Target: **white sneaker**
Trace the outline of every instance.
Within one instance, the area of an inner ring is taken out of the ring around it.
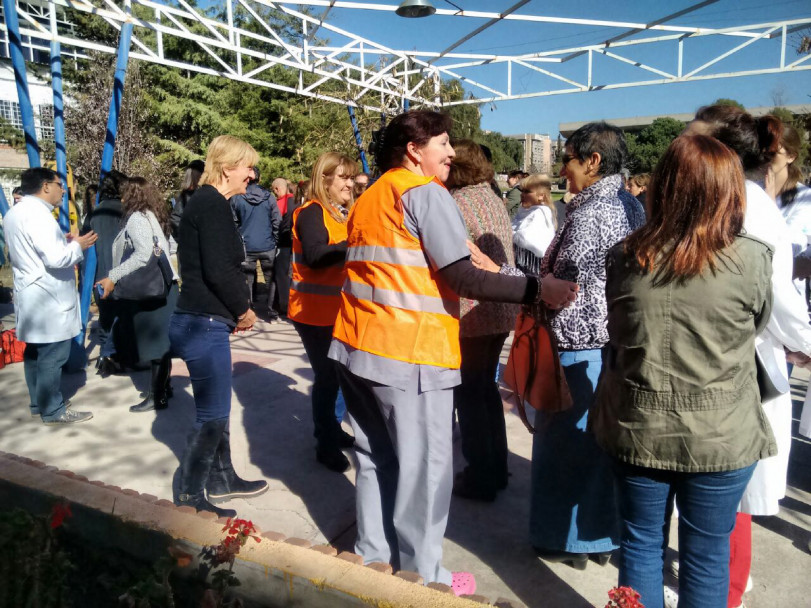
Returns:
[[[679,575],[679,571],[680,563],[678,559],[676,559],[670,562],[669,567],[670,572],[674,578],[678,579]]]
[[[677,592],[669,586],[664,586],[664,608],[678,608],[678,601],[679,597]]]

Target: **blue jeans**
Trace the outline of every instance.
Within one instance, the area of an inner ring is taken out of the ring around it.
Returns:
[[[594,395],[602,365],[603,350],[599,349],[577,351],[561,351],[560,360],[573,400],[573,408],[562,412],[551,414],[537,413],[535,420],[536,433],[533,439],[531,479],[530,543],[538,549],[585,553],[609,552],[617,548],[619,536],[619,518],[617,510],[615,481],[612,468],[613,462],[597,444],[593,435],[586,431],[588,413],[594,401]]]
[[[65,408],[60,386],[63,366],[68,360],[70,353],[72,340],[68,339],[63,341],[51,343],[27,343],[24,352],[24,373],[29,393],[31,413],[40,415],[43,421],[52,420],[64,414]]]
[[[223,322],[201,315],[177,313],[172,314],[169,325],[169,337],[172,351],[185,362],[189,371],[196,409],[196,425],[200,426],[206,422],[228,417],[230,413],[232,386],[232,372],[230,342],[229,337],[232,329]]]
[[[669,523],[674,495],[679,512],[679,608],[726,608],[729,582],[729,538],[735,524],[737,506],[755,468],[755,464],[738,470],[709,473],[682,473],[617,464],[616,471],[618,481],[622,533],[618,584],[632,587],[640,593],[642,603],[648,608],[663,608],[663,555],[668,543]]]

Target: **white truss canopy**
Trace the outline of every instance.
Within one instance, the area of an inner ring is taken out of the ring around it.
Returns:
[[[705,7],[726,8],[728,19],[735,19],[736,0],[707,0],[672,11],[677,2],[667,2],[669,13],[643,23],[544,15],[545,2],[498,0],[485,3],[490,7],[497,5],[500,12],[438,8],[431,20],[448,24],[447,33],[467,31],[461,38],[415,35],[423,48],[399,49],[386,42],[395,29],[412,27],[418,33],[424,20],[407,20],[396,16],[397,0],[381,3],[323,0],[297,2],[261,0],[215,0],[206,11],[185,0],[19,0],[20,29],[30,48],[47,50],[48,41],[59,40],[64,53],[79,57],[89,50],[116,54],[116,46],[79,39],[70,24],[74,13],[93,13],[117,31],[128,21],[134,25],[130,57],[149,62],[368,109],[395,113],[405,105],[433,107],[490,102],[622,88],[784,72],[811,70],[811,54],[796,55],[790,36],[811,26],[811,13],[786,19],[718,28],[696,26]],[[379,26],[363,36],[332,24],[334,15],[372,15]],[[537,44],[540,49],[527,53],[509,53],[530,28],[553,28],[558,35]],[[505,43],[487,53],[473,48],[485,31],[498,29]],[[464,82],[468,97],[445,98],[440,82],[452,78]],[[192,63],[172,51],[179,41],[196,46],[206,60]],[[559,44],[570,30],[582,38],[584,27],[593,42],[574,46]],[[273,80],[271,67],[292,70],[298,77],[283,83]],[[727,66],[746,53],[747,61],[736,61],[732,70]],[[484,4],[457,0],[456,5]],[[5,22],[0,27],[7,45]]]

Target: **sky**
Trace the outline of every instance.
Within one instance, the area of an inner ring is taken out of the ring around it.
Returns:
[[[788,73],[706,80],[692,83],[662,84],[482,104],[482,128],[509,134],[532,132],[558,136],[558,123],[690,112],[721,97],[734,99],[748,107],[811,103],[811,70]],[[424,19],[403,19],[390,12],[332,8],[327,22],[397,50],[422,49],[440,51],[485,23],[483,19],[435,15]],[[515,54],[529,53],[594,44],[626,30],[588,25],[506,22],[501,21],[464,43],[454,52]],[[524,14],[646,23],[698,3],[694,0],[583,0],[567,3],[533,0],[515,12]],[[811,0],[722,0],[667,23],[673,25],[719,28],[811,17]],[[710,67],[708,73],[722,73],[778,66],[780,39],[758,42]],[[684,45],[684,72],[697,68],[710,59],[741,44],[745,39],[729,35],[687,39]],[[615,50],[617,54],[671,73],[676,72],[677,42],[665,42]],[[654,74],[598,55],[594,61],[594,85],[660,78]],[[513,93],[570,88],[567,84],[521,67],[512,72]],[[488,66],[465,74],[496,89],[506,89],[506,67]],[[455,4],[468,11],[503,11],[515,4],[515,0],[455,0]],[[585,82],[586,56],[555,67],[559,74],[578,82]],[[791,44],[799,40],[800,33],[789,35],[786,64],[799,57]],[[476,98],[490,95],[479,88],[467,87]],[[439,9],[454,8],[443,0],[432,0]],[[397,5],[399,0],[378,0],[380,4]],[[637,37],[669,34],[647,32]],[[319,15],[322,8],[313,8],[313,13]]]

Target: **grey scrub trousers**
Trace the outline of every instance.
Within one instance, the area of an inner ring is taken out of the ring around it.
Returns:
[[[448,518],[453,480],[452,434],[453,388],[461,382],[459,370],[404,362],[354,349],[334,338],[328,355],[338,363],[340,383],[355,436],[355,452],[357,457],[356,500],[358,536],[355,547],[366,563],[377,562],[390,563],[394,569],[418,572],[426,582],[451,583],[451,573],[442,566],[442,546]],[[429,262],[434,269],[441,269],[470,255],[466,245],[467,233],[461,213],[448,191],[433,182],[407,191],[402,197],[405,225],[412,234],[418,237]]]
[[[418,368],[414,367],[413,381],[404,389],[387,386],[357,376],[339,363],[339,376],[355,437],[355,452],[359,463],[356,481],[358,538],[355,550],[368,562],[391,563],[394,569],[418,572],[426,582],[451,583],[451,573],[441,565],[443,540],[450,506],[453,470],[452,430],[453,388],[419,391]]]

